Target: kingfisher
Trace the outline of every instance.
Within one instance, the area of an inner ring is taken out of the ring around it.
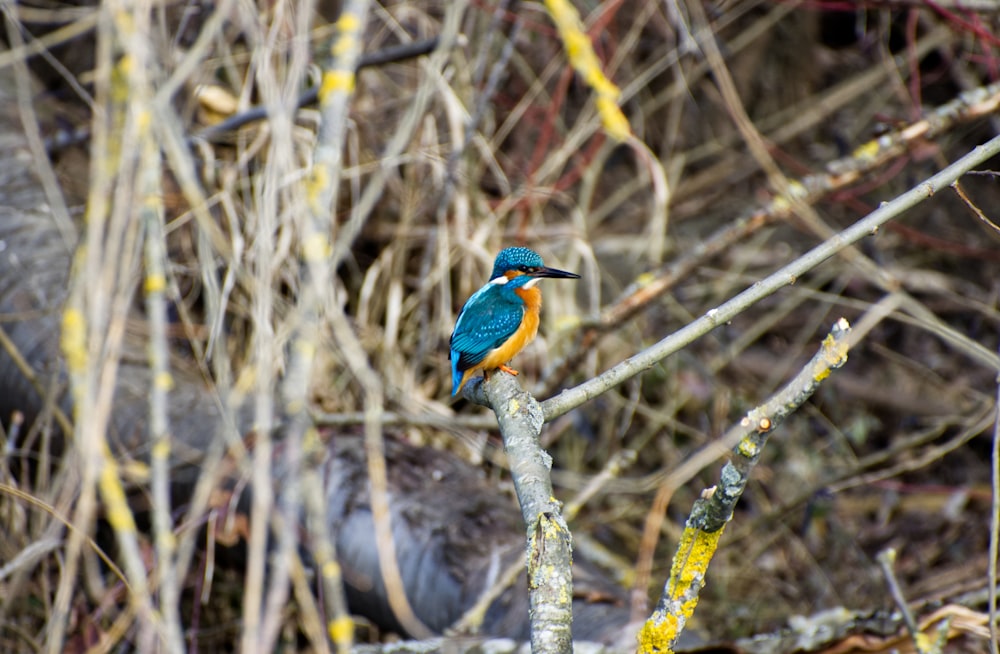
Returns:
[[[472,376],[481,371],[486,379],[490,371],[498,369],[513,375],[519,373],[507,365],[537,334],[542,295],[536,284],[542,278],[578,279],[579,275],[545,266],[540,255],[525,247],[508,247],[497,254],[489,281],[467,300],[460,312],[450,342],[450,354],[454,397]]]

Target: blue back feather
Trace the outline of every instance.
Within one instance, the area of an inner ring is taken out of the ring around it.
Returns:
[[[461,310],[450,342],[453,383],[453,394],[456,392],[465,371],[482,362],[491,351],[499,347],[516,332],[523,319],[525,308],[524,303],[514,290],[530,282],[533,278],[526,276],[517,276],[502,285],[488,283],[471,296]]]

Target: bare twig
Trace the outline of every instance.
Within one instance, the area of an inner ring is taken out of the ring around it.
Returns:
[[[902,615],[904,623],[914,641],[919,633],[919,629],[903,593],[898,580],[895,574],[894,569],[897,553],[894,548],[886,548],[878,553],[877,560],[891,595]]]
[[[151,87],[155,69],[147,39],[150,17],[149,6],[141,5],[130,11],[109,12],[99,38],[100,97],[106,110],[95,118],[95,158],[100,161],[95,170],[88,205],[88,222],[71,296],[64,313],[62,346],[73,388],[75,439],[83,464],[83,489],[74,520],[88,526],[95,517],[94,488],[98,490],[122,554],[125,571],[133,588],[131,595],[142,627],[139,647],[152,647],[157,643],[171,653],[183,651],[178,620],[175,613],[169,628],[155,607],[133,513],[127,501],[120,465],[112,453],[107,434],[122,353],[125,320],[136,277],[141,236],[135,203],[137,189],[150,179],[138,180],[141,156],[153,134],[151,127]],[[70,580],[61,580],[58,605],[72,587],[79,540],[70,537],[69,563],[64,573]],[[64,627],[52,625],[49,646],[53,651],[61,646]],[[125,50],[112,74],[111,53],[117,45]],[[65,607],[60,605],[54,614],[58,620]],[[126,106],[125,99],[134,100],[134,106]]]
[[[984,225],[993,230],[993,233],[1000,234],[1000,227],[983,212],[968,196],[964,191],[957,179],[951,186],[961,199]]]
[[[891,595],[902,616],[904,625],[913,643],[915,651],[919,654],[941,654],[944,646],[947,641],[951,616],[945,616],[938,626],[936,639],[931,639],[921,629],[922,625],[918,625],[903,593],[894,569],[897,553],[895,549],[890,547],[878,552],[877,560]],[[932,621],[926,621],[924,626],[929,629],[932,625]]]

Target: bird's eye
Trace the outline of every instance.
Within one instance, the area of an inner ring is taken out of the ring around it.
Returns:
[[[518,270],[523,273],[527,273],[532,269],[528,266],[523,264],[518,266]]]

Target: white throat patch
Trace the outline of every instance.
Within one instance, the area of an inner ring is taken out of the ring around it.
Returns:
[[[535,277],[523,285],[523,288],[527,289],[531,288],[539,282],[541,278]]]

